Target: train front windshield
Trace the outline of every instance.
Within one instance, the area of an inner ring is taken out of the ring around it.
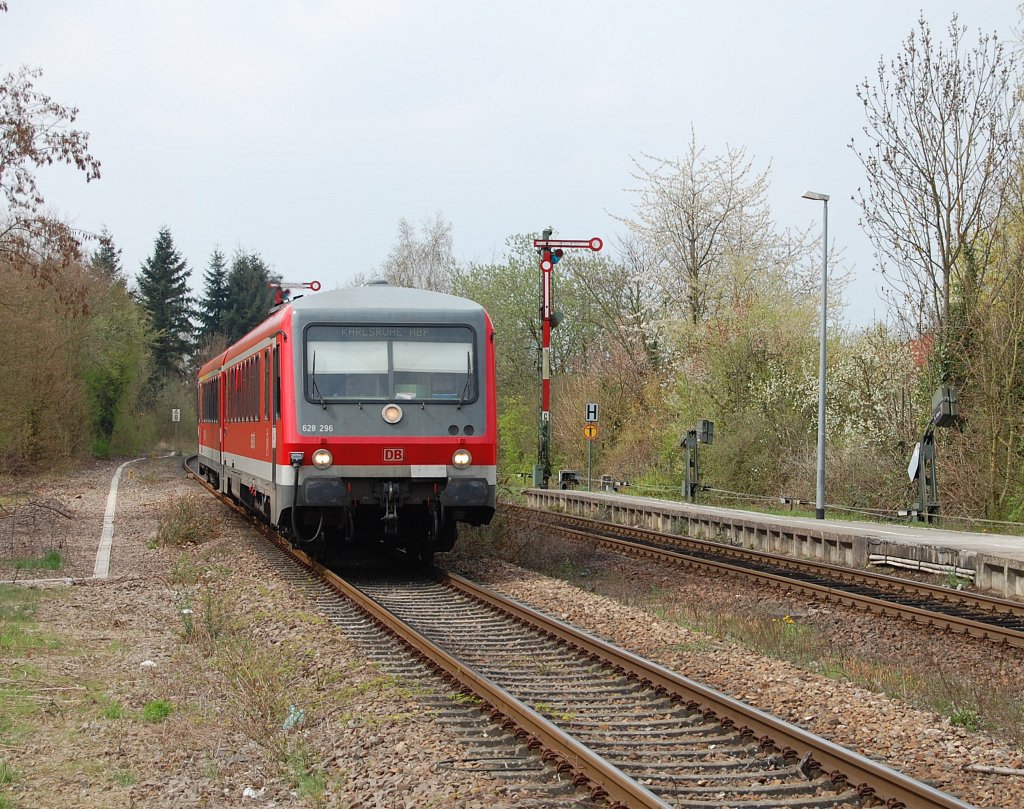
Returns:
[[[466,326],[325,325],[310,325],[305,331],[305,395],[309,401],[318,403],[410,400],[432,402],[468,403],[476,399],[478,390],[474,332]]]

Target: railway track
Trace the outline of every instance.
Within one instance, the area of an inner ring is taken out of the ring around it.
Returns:
[[[613,551],[700,570],[735,574],[767,586],[794,591],[813,598],[937,627],[943,630],[963,634],[1014,647],[1024,647],[1024,603],[873,572],[747,549],[730,545],[518,506],[504,505],[502,513],[516,523],[557,531],[565,536],[593,543]]]
[[[815,809],[881,806],[910,809],[967,807],[958,799],[677,674],[456,575],[435,569],[384,576],[342,577],[316,563],[272,533],[265,532],[278,548],[341,597],[344,611],[358,610],[361,633],[372,622],[419,661],[409,664],[431,670],[480,701],[476,708],[535,754],[534,763],[542,761],[592,800],[622,807],[799,807]],[[321,609],[335,609],[323,593],[316,600]]]

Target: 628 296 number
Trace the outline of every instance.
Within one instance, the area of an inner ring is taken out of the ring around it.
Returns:
[[[322,424],[318,425],[312,424],[303,424],[301,427],[301,432],[306,433],[330,433],[334,431],[334,424]]]

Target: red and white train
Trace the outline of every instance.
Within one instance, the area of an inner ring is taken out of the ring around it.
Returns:
[[[381,543],[425,559],[454,546],[457,523],[486,524],[492,519],[496,501],[497,432],[493,324],[483,308],[470,300],[440,293],[376,284],[298,297],[275,308],[269,318],[200,369],[198,377],[199,412],[199,469],[208,481],[283,532],[292,541],[318,557]]]

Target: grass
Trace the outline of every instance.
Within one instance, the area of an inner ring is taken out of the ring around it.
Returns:
[[[30,622],[34,618],[37,606],[41,598],[40,591],[20,586],[0,584],[0,625],[14,623]]]
[[[303,740],[299,739],[291,745],[285,757],[285,762],[292,786],[296,789],[301,797],[320,803],[323,794],[327,787],[328,779],[323,767],[316,759]]]
[[[120,770],[113,773],[111,777],[115,784],[126,787],[134,785],[138,779],[136,775],[130,771],[126,770]]]
[[[228,609],[221,595],[208,585],[203,591],[197,605],[195,597],[191,594],[187,594],[182,598],[179,613],[182,623],[183,636],[187,641],[196,643],[207,649],[211,649],[215,640],[229,629],[229,614]]]
[[[10,798],[2,793],[3,791],[17,780],[19,774],[15,768],[3,759],[0,759],[0,809],[13,809],[13,804]]]
[[[149,702],[143,708],[141,715],[143,720],[152,723],[159,723],[164,721],[171,715],[173,708],[166,700],[158,699]]]
[[[40,557],[27,557],[14,559],[10,562],[15,570],[29,570],[38,569],[57,570],[61,568],[63,561],[60,552],[56,550],[50,550]]]
[[[38,604],[42,596],[39,591],[14,585],[0,585],[0,650],[15,655],[34,649],[45,648],[52,649],[59,648],[60,642],[55,636],[41,632],[36,628],[35,617]]]

